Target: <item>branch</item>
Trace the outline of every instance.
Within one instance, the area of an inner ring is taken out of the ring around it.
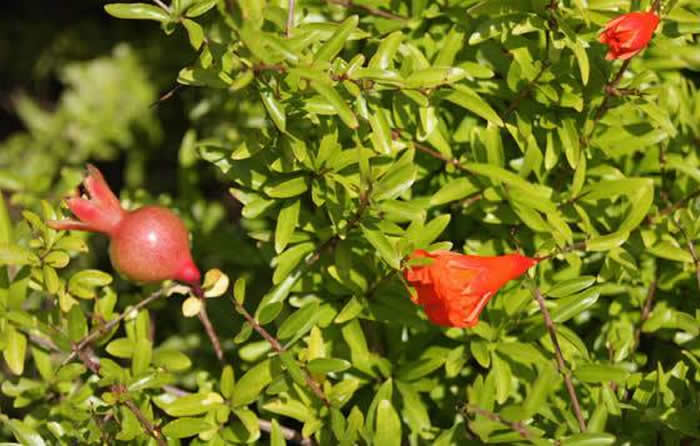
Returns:
[[[303,437],[301,433],[293,429],[283,426],[279,425],[279,428],[285,440],[289,441],[294,442],[302,446],[314,446],[315,442],[310,438]],[[258,424],[261,430],[270,434],[272,429],[272,424],[270,421],[259,419]]]
[[[116,318],[109,321],[103,325],[101,325],[83,338],[76,344],[74,344],[72,353],[63,361],[61,365],[64,365],[74,359],[89,344],[104,334],[108,332],[134,311],[138,312],[138,311],[152,302],[165,295],[171,289],[163,289],[161,288],[134,306],[126,308],[122,314]]]
[[[533,282],[532,291],[542,313],[545,323],[546,328],[549,333],[554,348],[558,371],[563,376],[565,383],[581,432],[585,432],[587,428],[571,377],[571,373],[567,370],[556,334],[555,326],[550,314],[545,304],[544,298],[538,288]]]
[[[288,14],[286,26],[286,34],[287,38],[293,37],[292,36],[292,32],[294,25],[295,0],[288,0]]]
[[[355,4],[352,0],[326,0],[327,3],[342,6],[349,9],[355,8],[356,9],[360,9],[370,14],[388,19],[404,21],[408,20],[408,18],[403,16],[391,13],[371,6],[359,4]]]
[[[597,124],[607,111],[609,108],[609,103],[610,97],[616,95],[616,87],[621,80],[631,61],[631,59],[627,59],[622,64],[614,79],[605,86],[604,91],[605,95],[602,102],[596,112],[593,119],[593,123],[590,134],[585,139],[586,143],[592,137]]]
[[[232,301],[235,307],[236,311],[240,313],[257,333],[258,333],[265,339],[278,354],[286,352],[287,350],[281,343],[262,326],[258,322],[239,302],[232,297]],[[313,377],[305,366],[301,365],[304,375],[305,381],[308,386],[313,392],[322,402],[325,406],[330,407],[330,401],[324,393],[320,385]]]
[[[506,121],[507,117],[516,109],[525,97],[533,90],[540,78],[549,67],[549,62],[543,63],[542,67],[535,77],[528,83],[526,87],[521,90],[511,104],[505,111],[502,117],[502,121]]]
[[[295,442],[303,446],[314,446],[315,442],[310,438],[303,437],[301,433],[291,428],[279,425],[280,430],[286,440]],[[166,385],[161,388],[166,392],[179,397],[183,397],[191,394],[190,392],[171,385]],[[262,419],[258,419],[258,424],[261,430],[270,434],[272,427],[272,422]]]
[[[666,216],[683,207],[690,201],[699,196],[700,196],[700,189],[699,189],[683,198],[677,202],[665,208],[658,213],[653,217],[649,218],[648,223],[655,223],[655,221],[661,217]]]
[[[159,427],[151,423],[137,406],[132,401],[127,399],[123,402],[129,410],[135,415],[139,422],[143,427],[149,435],[155,439],[159,446],[167,446],[167,443],[162,434]]]
[[[170,8],[166,5],[160,0],[153,0],[153,2],[161,8],[165,10],[166,12],[170,12]]]
[[[201,308],[198,316],[204,327],[206,332],[212,343],[213,348],[218,359],[222,362],[224,361],[224,355],[221,343],[211,322],[208,316],[206,309],[206,302],[205,298],[200,297],[201,301]]]
[[[680,223],[677,218],[674,220],[677,226],[684,237],[688,246],[689,251],[693,260],[696,271],[696,278],[698,286],[698,289],[700,289],[700,258],[699,258],[694,245],[693,239],[689,236]]]
[[[464,409],[468,412],[480,415],[493,421],[503,424],[519,434],[523,439],[530,439],[539,437],[533,433],[521,422],[511,422],[506,420],[498,414],[492,412],[474,405],[469,404],[465,404]]]
[[[636,349],[639,344],[640,336],[641,336],[642,326],[647,319],[649,318],[653,304],[654,299],[656,290],[656,280],[653,280],[649,286],[647,294],[642,310],[640,318],[640,322],[638,326],[635,330],[634,337],[635,342],[634,349]]]

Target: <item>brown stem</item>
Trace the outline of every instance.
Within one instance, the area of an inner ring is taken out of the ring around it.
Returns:
[[[361,4],[356,4],[351,0],[326,0],[327,3],[342,6],[349,9],[359,9],[373,15],[393,20],[405,21],[409,18],[399,15],[370,6]]]
[[[301,433],[291,428],[280,425],[280,430],[287,441],[291,441],[304,446],[314,446],[315,442],[310,438],[303,437]],[[166,385],[161,388],[168,393],[180,397],[191,395],[192,393],[171,385]],[[262,419],[258,419],[259,426],[262,431],[270,433],[272,426],[272,422]]]
[[[76,344],[74,344],[72,353],[61,363],[64,365],[72,360],[89,344],[109,331],[123,320],[130,314],[135,311],[137,312],[144,307],[161,297],[167,295],[168,289],[160,289],[149,296],[131,308],[124,309],[126,310],[116,318],[109,321],[105,324],[98,327],[83,338]]]
[[[203,297],[201,300],[201,309],[198,316],[203,325],[208,336],[209,337],[216,355],[219,360],[223,362],[224,358],[224,355],[221,343],[211,322],[208,316],[206,309],[206,302]]]
[[[700,188],[694,192],[688,195],[677,202],[667,207],[662,210],[652,218],[649,219],[649,223],[653,223],[659,218],[668,215],[681,208],[685,206],[688,202],[697,197],[700,196]]]
[[[591,127],[591,132],[586,139],[587,142],[592,136],[597,124],[607,111],[609,108],[609,103],[610,97],[614,95],[615,88],[621,80],[631,61],[631,59],[627,59],[622,64],[619,70],[611,82],[606,85],[604,89],[604,93],[605,95],[602,102],[594,115],[592,129]]]
[[[294,442],[302,446],[314,446],[315,442],[310,438],[303,437],[301,433],[293,429],[280,425],[279,428],[285,440],[289,441]],[[259,419],[258,424],[261,430],[268,433],[272,432],[272,424],[270,421]]]
[[[655,0],[653,4],[651,9],[655,12],[660,15],[661,11],[661,0]]]
[[[232,301],[237,311],[242,315],[255,331],[263,337],[278,354],[286,352],[286,348],[272,335],[262,326],[258,322],[239,302],[232,298]],[[322,402],[325,406],[330,407],[330,401],[324,393],[320,385],[313,377],[305,366],[301,365],[302,370],[303,370],[306,383],[313,392]]]
[[[677,218],[675,219],[675,223],[686,240],[687,245],[690,253],[693,260],[696,271],[696,278],[698,286],[698,289],[700,289],[700,259],[696,251],[693,240],[687,233],[681,225]]]
[[[294,25],[295,0],[288,0],[288,14],[286,26],[286,34],[287,38],[288,38],[292,37],[292,33]]]
[[[550,314],[546,307],[544,298],[538,287],[533,285],[533,294],[539,306],[544,319],[546,328],[549,333],[554,349],[558,371],[563,376],[565,383],[581,432],[585,432],[587,428],[572,380],[571,374],[566,367],[561,349],[557,338],[555,326]]]
[[[124,401],[124,405],[135,415],[139,422],[149,435],[155,439],[159,446],[167,446],[167,443],[163,436],[158,427],[151,423],[137,406],[132,401],[128,399]]]
[[[634,346],[635,350],[639,344],[640,336],[641,336],[642,326],[649,317],[652,309],[656,290],[656,280],[653,280],[649,286],[647,294],[642,310],[640,318],[640,322],[638,326],[635,330],[634,337],[635,342]]]
[[[153,0],[154,3],[167,12],[170,12],[170,8],[166,5],[160,0]]]
[[[521,422],[511,422],[506,420],[498,414],[492,412],[474,405],[467,404],[463,407],[467,412],[477,414],[496,422],[503,424],[519,434],[522,438],[527,439],[535,438],[538,436],[533,433]]]
[[[535,77],[521,90],[511,104],[505,111],[502,116],[502,120],[505,121],[512,111],[514,111],[525,98],[533,90],[540,78],[549,67],[549,63],[544,63],[542,67]]]

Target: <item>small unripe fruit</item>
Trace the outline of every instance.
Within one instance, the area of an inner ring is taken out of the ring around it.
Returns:
[[[60,230],[79,230],[104,233],[110,238],[110,257],[113,267],[128,279],[139,282],[157,282],[170,279],[186,283],[199,290],[201,275],[192,259],[189,247],[188,232],[182,220],[169,209],[158,206],[147,206],[131,211],[124,210],[96,167],[88,165],[88,174],[83,183],[89,198],[73,197],[67,200],[68,206],[79,220],[48,221],[49,227]]]

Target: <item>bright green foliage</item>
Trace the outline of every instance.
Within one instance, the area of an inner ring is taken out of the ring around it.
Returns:
[[[700,98],[700,3],[696,0],[661,0],[662,20],[651,43],[609,88],[623,62],[607,60],[596,35],[608,20],[626,11],[650,9],[650,0],[355,0],[175,0],[168,2],[107,4],[108,15],[163,30],[156,43],[180,38],[179,52],[188,54],[191,65],[173,66],[174,56],[121,44],[108,56],[66,65],[60,71],[65,90],[50,111],[26,96],[17,97],[13,107],[26,129],[0,142],[0,248],[0,348],[3,357],[0,405],[0,440],[35,445],[62,444],[190,444],[294,444],[309,436],[319,445],[463,445],[488,443],[586,445],[694,444],[700,440],[698,385],[700,381]],[[180,289],[134,308],[159,287],[130,285],[108,271],[103,244],[83,234],[53,231],[44,222],[62,216],[57,200],[79,183],[83,163],[116,159],[125,162],[123,202],[131,207],[155,201],[178,208],[192,230],[195,260],[207,273],[205,302]],[[548,256],[524,280],[511,282],[493,298],[473,330],[432,326],[411,301],[400,272],[413,249],[446,249],[488,256],[520,251],[532,256]],[[223,346],[224,362],[217,362],[209,336],[196,317],[206,307]],[[150,108],[160,90],[168,92],[158,106],[161,111],[183,106],[184,123]],[[535,294],[544,295],[556,332],[555,349]],[[570,378],[587,428],[582,433],[564,378]],[[176,91],[149,76],[165,68],[181,87]],[[151,152],[166,135],[175,135],[177,152]],[[177,167],[158,161],[160,155],[179,159]],[[560,348],[565,366],[560,371],[554,352]],[[288,30],[288,4],[296,5]],[[154,195],[168,187],[174,198]]]

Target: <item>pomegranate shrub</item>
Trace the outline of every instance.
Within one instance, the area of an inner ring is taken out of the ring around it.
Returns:
[[[12,85],[12,113],[25,128],[0,143],[0,442],[40,445],[109,444],[162,445],[302,444],[307,445],[476,445],[485,443],[587,445],[691,445],[700,441],[697,388],[700,377],[700,155],[699,31],[700,6],[689,0],[592,1],[564,0],[295,0],[161,0],[93,5],[92,25],[48,34],[29,77],[60,72],[61,96],[48,98],[24,84]],[[95,60],[85,55],[65,66],[63,49],[86,51],[94,46]],[[109,41],[123,42],[106,56],[101,42]],[[42,26],[59,19],[42,10]]]

